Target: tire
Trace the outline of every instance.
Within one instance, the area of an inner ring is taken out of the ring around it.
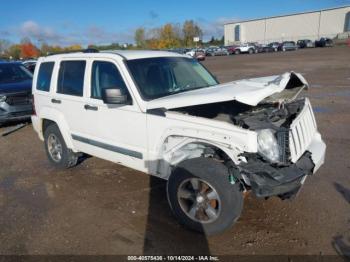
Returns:
[[[51,164],[56,167],[61,169],[65,169],[70,168],[76,165],[78,161],[78,154],[73,152],[71,149],[67,148],[66,144],[57,125],[55,124],[50,124],[46,129],[44,133],[45,149],[48,158]],[[60,157],[56,154],[53,152],[58,152],[56,151],[60,151]],[[56,143],[57,147],[53,146],[54,143]]]
[[[241,53],[239,49],[237,49],[237,51],[236,49],[234,53],[237,55],[239,55]]]
[[[249,49],[248,52],[249,54],[253,54],[254,52],[254,50],[253,49]]]
[[[181,162],[173,171],[167,183],[167,195],[169,204],[175,216],[179,222],[188,228],[208,235],[218,234],[230,228],[239,218],[243,208],[243,197],[241,192],[239,182],[233,185],[229,183],[229,174],[226,166],[212,159],[206,158],[196,158]],[[192,181],[197,181],[197,189],[196,191]],[[218,196],[214,199],[213,195]],[[183,199],[180,195],[184,195]],[[191,212],[194,208],[195,212]]]

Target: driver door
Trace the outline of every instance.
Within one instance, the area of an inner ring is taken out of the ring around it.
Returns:
[[[85,147],[82,151],[99,157],[105,159],[145,172],[146,170],[144,163],[147,151],[146,122],[146,115],[141,112],[139,108],[128,89],[127,84],[116,61],[105,59],[91,59],[88,64],[88,70],[90,77],[87,85],[86,100],[87,102],[84,106],[86,119],[83,121],[88,121],[89,127],[86,133],[86,137],[75,136],[75,142],[79,143],[79,147]],[[107,88],[120,88],[125,90],[129,98],[129,103],[124,105],[106,105],[102,100],[102,89]]]

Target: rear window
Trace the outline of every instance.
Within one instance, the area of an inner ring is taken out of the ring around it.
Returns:
[[[86,61],[61,61],[58,79],[57,93],[75,96],[83,96],[84,77],[85,73]]]
[[[46,91],[47,93],[50,89],[51,80],[53,68],[54,66],[54,62],[44,62],[46,63],[41,63],[39,70],[37,81],[36,89],[42,91]]]

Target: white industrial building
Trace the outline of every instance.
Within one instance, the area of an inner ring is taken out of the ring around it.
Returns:
[[[228,23],[224,25],[225,45],[228,45],[236,43],[257,42],[264,44],[272,42],[295,41],[302,39],[306,39],[315,40],[324,37],[334,38],[339,34],[350,31],[350,5],[341,7],[327,9],[310,12],[306,12],[294,14],[257,19]]]

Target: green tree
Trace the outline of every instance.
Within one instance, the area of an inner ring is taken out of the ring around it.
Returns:
[[[20,56],[21,54],[21,45],[19,44],[13,44],[15,45],[11,45],[8,49],[7,52],[7,56],[11,59],[17,60],[21,58]]]
[[[214,36],[212,36],[210,42],[209,40],[209,44],[215,45],[213,44],[215,44],[215,40]]]
[[[51,51],[51,47],[46,43],[45,42],[43,43],[42,44],[40,48],[40,55],[43,56],[49,55]]]
[[[201,39],[202,39],[203,33],[202,29],[192,20],[188,20],[184,22],[182,30],[183,36],[183,41],[185,46],[189,47],[194,46],[194,37],[198,37]]]
[[[145,29],[141,27],[139,28],[135,31],[135,35],[134,39],[137,47],[142,48],[144,48],[146,43],[145,30]]]
[[[10,46],[10,42],[9,41],[4,39],[0,39],[0,56],[3,56],[7,50]]]
[[[160,30],[160,36],[158,48],[161,49],[166,49],[171,48],[180,47],[181,44],[179,32],[176,30],[176,26],[173,25],[169,23],[167,24],[165,24]]]
[[[226,43],[224,43],[225,41],[224,40],[224,36],[222,36],[220,40],[220,43],[218,44],[223,45]]]

